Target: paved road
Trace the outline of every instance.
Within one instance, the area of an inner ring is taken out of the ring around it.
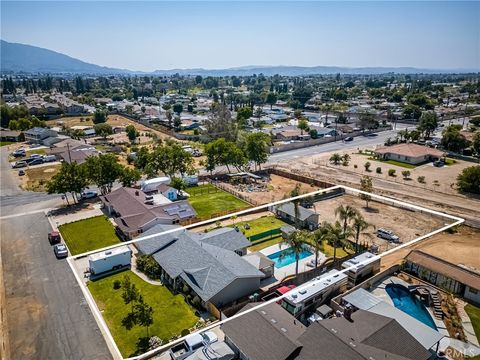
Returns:
[[[7,339],[11,353],[6,359],[112,359],[103,337],[66,261],[56,259],[46,237],[51,228],[45,214],[38,211],[60,205],[62,201],[59,196],[41,193],[25,192],[18,188],[14,177],[9,169],[6,153],[2,148],[0,159],[0,210],[2,218],[0,222],[0,255],[1,264],[0,285],[5,293],[5,298],[0,297],[1,306],[6,319],[3,329],[9,336],[3,336],[2,340]]]

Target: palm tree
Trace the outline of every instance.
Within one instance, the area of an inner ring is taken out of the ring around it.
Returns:
[[[296,263],[295,270],[295,276],[299,275],[298,274],[298,267],[300,255],[304,250],[304,245],[308,243],[308,239],[310,235],[309,231],[301,230],[297,230],[290,233],[283,239],[282,243],[288,246],[294,254]]]
[[[318,265],[318,252],[322,250],[323,250],[323,246],[324,242],[327,238],[328,231],[329,227],[330,224],[325,221],[313,232],[313,235],[311,239],[311,242],[315,249],[315,269]]]
[[[359,249],[358,245],[359,239],[361,232],[369,228],[374,226],[372,225],[366,221],[365,220],[361,214],[356,214],[358,215],[353,218],[353,222],[352,227],[355,232],[355,252],[358,253]]]
[[[356,209],[349,205],[345,206],[341,205],[335,209],[335,215],[340,219],[338,220],[343,221],[343,231],[346,232],[347,230],[348,223],[358,215],[359,215],[358,211]]]
[[[300,221],[299,199],[294,199],[296,200],[293,200],[294,209],[294,213],[295,219],[294,218],[295,226],[298,230],[300,226],[299,219]],[[291,198],[296,197],[300,195],[300,185],[298,184],[296,184],[295,188],[291,190],[290,195]]]
[[[350,246],[350,241],[347,239],[352,236],[352,232],[350,228],[347,228],[345,231],[342,226],[338,220],[334,225],[328,224],[327,230],[327,234],[325,236],[326,240],[331,243],[334,249],[334,263],[336,260],[336,251],[338,247],[345,247]]]

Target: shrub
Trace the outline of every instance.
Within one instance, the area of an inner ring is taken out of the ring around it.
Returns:
[[[197,296],[195,296],[192,301],[192,305],[196,307],[199,307],[201,303],[201,301],[199,297]]]
[[[354,164],[354,169],[357,169],[358,167],[358,165],[356,164]]]
[[[396,175],[395,176],[396,170],[394,169],[389,169],[388,171],[388,175],[392,177],[395,177]]]
[[[183,329],[181,332],[181,336],[183,337],[188,335],[190,334],[190,330],[188,329]]]
[[[376,173],[381,174],[382,172],[382,168],[381,167],[377,167],[376,169]]]
[[[158,263],[154,260],[152,256],[148,255],[143,255],[137,258],[137,269],[147,275],[149,278],[154,279],[159,279],[161,275],[161,269]]]
[[[405,171],[402,171],[402,175],[404,179],[408,179],[410,178],[411,172],[407,170],[403,170]]]
[[[371,163],[367,161],[364,165],[366,171],[369,172],[370,170],[369,171],[371,164]]]
[[[460,191],[470,193],[480,194],[480,165],[464,168],[463,171],[458,175],[457,180],[457,186]]]
[[[417,181],[422,184],[425,184],[425,176],[418,176]]]
[[[121,288],[121,281],[119,280],[115,280],[113,283],[113,289],[115,289],[116,290]]]

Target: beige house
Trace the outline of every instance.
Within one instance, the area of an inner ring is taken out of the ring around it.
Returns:
[[[408,163],[414,165],[420,164],[426,162],[438,160],[440,158],[444,155],[444,152],[437,149],[424,146],[416,144],[408,143],[404,143],[391,146],[381,147],[376,149],[375,152],[378,157],[383,160],[393,160]]]

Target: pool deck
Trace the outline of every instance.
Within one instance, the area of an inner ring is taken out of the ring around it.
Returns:
[[[293,263],[280,268],[274,268],[274,275],[277,280],[280,281],[287,276],[295,274],[295,261]],[[313,268],[306,265],[308,263],[315,260],[315,255],[313,254],[300,260],[298,268],[299,273],[307,271],[313,269]],[[259,251],[266,256],[270,255],[279,251],[287,249],[289,247],[286,245],[276,244],[261,250]],[[319,253],[318,259],[319,263],[323,262],[326,258],[325,254]],[[315,252],[311,248],[310,251]],[[269,284],[273,285],[274,283]]]
[[[375,284],[375,288],[373,290],[369,291],[374,295],[393,306],[395,306],[391,298],[385,289],[386,285],[391,284],[397,284],[402,285],[408,288],[409,284],[403,280],[394,276],[390,276]],[[430,307],[426,307],[426,308],[430,315],[437,328],[437,330],[440,334],[445,336],[449,336],[448,332],[445,325],[443,321],[439,320],[435,317],[433,312]]]

